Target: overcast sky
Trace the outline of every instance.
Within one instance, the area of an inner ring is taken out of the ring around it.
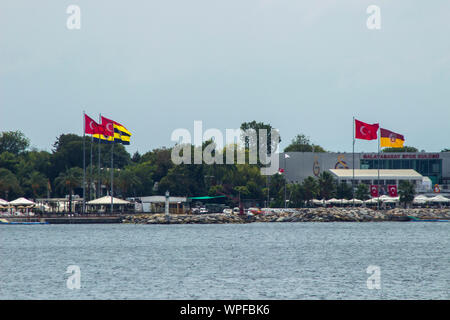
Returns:
[[[352,152],[352,117],[370,123],[379,122],[382,127],[404,135],[408,144],[431,152],[450,147],[450,1],[372,0],[158,0],[121,0],[107,1],[93,0],[45,1],[1,0],[0,5],[0,131],[21,130],[30,138],[35,148],[49,150],[57,137],[63,133],[83,133],[82,111],[97,119],[99,113],[124,124],[133,134],[128,152],[145,152],[157,147],[174,145],[170,140],[171,132],[179,127],[193,131],[193,120],[202,120],[204,129],[211,128],[225,129],[238,128],[242,122],[255,120],[269,123],[280,130],[284,147],[297,133],[303,133],[327,150]],[[81,30],[70,30],[66,27],[67,7],[73,3],[81,8]],[[381,10],[381,30],[369,30],[366,25],[368,5],[377,4]],[[377,151],[376,142],[357,141],[356,151]]]

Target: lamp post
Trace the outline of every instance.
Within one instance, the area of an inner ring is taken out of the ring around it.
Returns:
[[[168,190],[165,193],[165,216],[168,217],[169,217],[169,202],[170,194]]]

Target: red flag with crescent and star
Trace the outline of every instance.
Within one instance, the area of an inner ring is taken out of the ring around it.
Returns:
[[[85,114],[85,133],[88,134],[103,134],[103,127],[91,118]]]
[[[355,138],[358,139],[370,140],[374,140],[378,139],[377,132],[379,128],[379,124],[378,123],[374,124],[368,124],[361,121],[355,119]]]
[[[115,121],[109,119],[102,116],[101,115],[102,125],[104,127],[104,131],[103,135],[106,136],[114,136],[114,127]]]
[[[390,197],[396,197],[398,196],[397,187],[396,185],[388,185],[388,189]]]
[[[372,197],[375,198],[379,196],[378,187],[378,185],[371,185],[370,188],[370,192]]]

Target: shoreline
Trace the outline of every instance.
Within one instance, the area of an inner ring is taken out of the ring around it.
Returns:
[[[402,209],[376,210],[365,208],[304,208],[300,209],[274,209],[267,213],[250,216],[246,215],[206,214],[200,215],[188,215],[172,214],[167,217],[163,214],[144,214],[128,215],[124,217],[122,223],[135,224],[235,224],[241,224],[259,222],[356,222],[411,221],[411,217],[422,220],[429,219],[433,219],[450,220],[450,209]]]

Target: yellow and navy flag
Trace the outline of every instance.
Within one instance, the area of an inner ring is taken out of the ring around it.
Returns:
[[[102,116],[101,118],[102,122],[102,125],[105,129],[105,134],[94,134],[93,139],[101,142],[102,143],[120,143],[124,145],[129,145],[130,143],[131,132],[121,124],[115,121],[106,118]]]
[[[380,147],[390,147],[399,148],[403,147],[403,146],[405,139],[403,135],[396,133],[386,129],[380,128]]]

